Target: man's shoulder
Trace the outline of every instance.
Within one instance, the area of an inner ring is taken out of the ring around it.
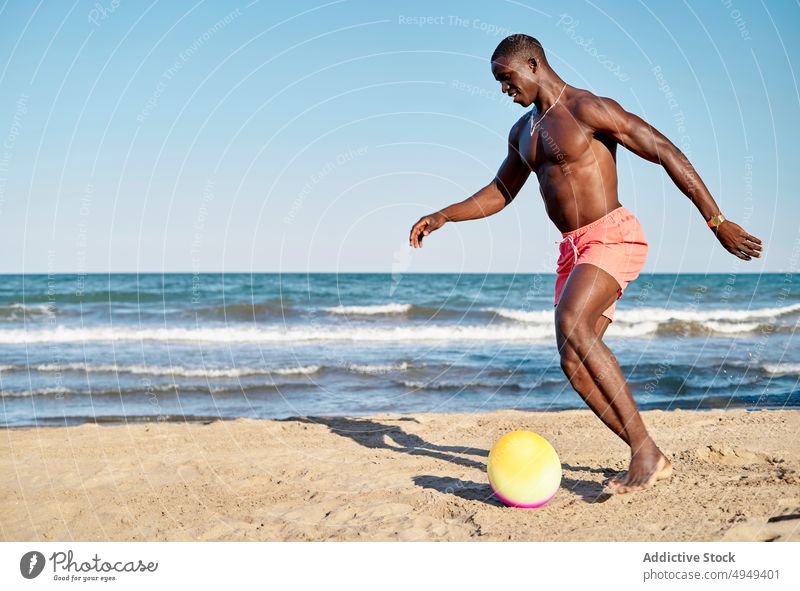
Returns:
[[[570,99],[569,106],[570,109],[576,116],[596,109],[603,106],[604,101],[609,99],[597,95],[588,90],[578,89],[577,90]]]
[[[610,98],[597,95],[587,90],[580,90],[571,98],[569,107],[576,119],[591,126],[595,126],[610,115],[615,114],[621,107],[618,102]]]

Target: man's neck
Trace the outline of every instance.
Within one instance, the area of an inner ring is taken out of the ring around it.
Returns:
[[[565,87],[565,83],[561,78],[554,74],[541,82],[539,92],[537,97],[534,101],[534,105],[539,112],[544,112],[555,104]]]

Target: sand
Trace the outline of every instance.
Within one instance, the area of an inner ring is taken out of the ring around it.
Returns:
[[[199,424],[149,424],[4,430],[0,435],[0,537],[4,541],[179,540],[409,540],[625,541],[800,540],[800,411],[729,411],[651,411],[642,414],[656,441],[674,462],[675,476],[642,493],[610,496],[602,492],[602,482],[627,466],[628,450],[588,411],[538,413],[505,411],[477,414],[380,415],[362,418],[304,418],[275,421],[236,420]],[[491,444],[505,432],[522,428],[545,435],[559,452],[564,471],[561,489],[549,504],[536,510],[503,507],[491,494],[484,466]]]

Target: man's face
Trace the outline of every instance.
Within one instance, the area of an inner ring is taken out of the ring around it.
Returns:
[[[501,83],[502,92],[512,97],[514,102],[524,107],[528,107],[534,100],[537,87],[534,81],[533,72],[529,63],[518,58],[499,58],[492,63],[492,72],[496,80]]]

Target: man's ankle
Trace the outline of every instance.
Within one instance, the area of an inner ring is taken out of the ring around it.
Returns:
[[[643,441],[638,443],[635,446],[631,445],[631,457],[643,453],[649,454],[654,453],[660,453],[660,451],[653,440],[649,437]]]

